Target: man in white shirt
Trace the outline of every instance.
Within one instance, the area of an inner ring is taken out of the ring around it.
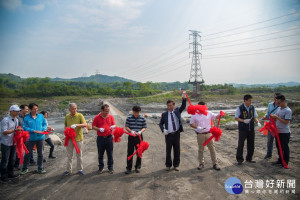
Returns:
[[[195,129],[196,135],[197,133],[198,151],[198,155],[199,163],[198,170],[200,170],[204,168],[204,155],[203,157],[204,148],[203,143],[207,140],[213,135],[209,132],[211,127],[211,120],[214,119],[219,119],[220,115],[217,115],[209,111],[208,112],[207,116],[206,116],[202,114],[197,114],[192,116],[190,122],[190,126]],[[207,145],[208,148],[210,152],[211,159],[213,164],[213,168],[216,170],[220,170],[219,166],[217,164],[216,152],[214,142],[212,139]],[[205,102],[199,102],[198,105],[205,105]]]

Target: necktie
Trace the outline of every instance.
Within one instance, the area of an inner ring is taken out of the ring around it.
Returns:
[[[176,129],[175,123],[172,111],[170,114],[171,114],[171,118],[173,130],[175,133]]]

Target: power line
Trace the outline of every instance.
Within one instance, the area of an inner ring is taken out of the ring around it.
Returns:
[[[122,72],[117,73],[120,74],[126,73],[130,71],[135,71],[140,68],[143,67],[148,64],[151,63],[159,58],[163,57],[166,54],[176,49],[182,45],[183,44],[187,42],[189,40],[186,40],[184,41],[172,48],[166,51],[160,55],[155,58],[152,59],[144,63],[137,66],[133,66],[129,69],[126,70]]]
[[[223,58],[235,57],[246,56],[252,55],[263,54],[275,53],[280,52],[291,51],[300,49],[300,47],[297,48],[282,50],[273,51],[265,52],[256,53],[248,54],[235,55],[231,56],[223,56],[217,57],[205,58],[205,57],[202,59],[208,59]]]
[[[238,35],[244,33],[246,33],[254,31],[263,29],[272,27],[288,23],[300,20],[300,19],[295,19],[293,20],[292,20],[276,24],[275,24],[268,26],[263,27],[250,30],[237,33],[230,34],[216,37],[207,39],[206,40],[202,40],[204,41],[216,39],[224,37],[226,37],[234,35]]]
[[[219,47],[205,48],[202,50],[207,50],[219,48],[229,47],[233,46],[237,46],[242,45],[255,43],[265,41],[277,39],[289,37],[300,35],[300,33],[296,33],[298,34],[286,35],[288,36],[283,36],[272,38],[266,39],[255,41],[248,42],[237,44],[222,46]]]
[[[300,11],[295,12],[284,15],[280,16],[266,20],[258,22],[251,24],[241,26],[231,29],[230,29],[223,31],[215,33],[205,35],[202,37],[208,37],[212,35],[216,35],[222,33],[235,30],[251,26],[263,23],[277,19],[288,16],[296,14],[300,12]]]
[[[166,61],[168,62],[169,60],[167,59],[171,59],[177,56],[178,55],[182,54],[182,53],[187,51],[189,49],[187,48],[185,49],[184,49],[179,52],[178,52],[175,54],[168,57],[163,60],[159,61],[159,60],[150,65],[143,65],[143,68],[140,68],[141,71],[142,69],[144,74],[147,70],[152,69],[152,68],[150,67],[155,66],[153,67],[158,66],[161,64],[159,63],[164,63]],[[137,71],[136,69],[135,71]]]
[[[177,64],[190,59],[186,58],[188,57],[183,57],[181,58],[176,60],[171,63],[170,62],[169,64],[159,67],[163,69],[161,70],[153,69],[152,68],[150,72],[143,72],[138,75],[136,74],[137,75],[132,77],[132,78],[139,77],[143,76],[144,78],[144,74],[154,74],[161,73],[163,71],[169,71],[167,70],[172,69],[172,67],[177,65]]]
[[[249,50],[236,52],[233,52],[221,54],[210,55],[206,55],[205,58],[210,57],[217,57],[222,55],[235,54],[252,51],[261,51],[269,49],[280,48],[292,46],[300,45],[300,43],[296,43],[296,44],[285,45],[272,47],[260,49]]]
[[[280,33],[285,32],[287,32],[295,30],[300,29],[300,27],[296,27],[291,29],[280,31],[278,31],[266,34],[255,36],[241,39],[228,41],[218,43],[205,45],[206,47],[209,46],[220,45],[218,44],[228,43],[235,42],[243,40],[256,38],[258,37],[262,37],[266,36]]]

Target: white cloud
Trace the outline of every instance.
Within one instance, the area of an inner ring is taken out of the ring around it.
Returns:
[[[110,0],[100,1],[90,0],[86,0],[76,4],[71,5],[67,11],[64,21],[69,22],[74,25],[74,22],[76,22],[78,26],[82,27],[83,26],[90,28],[98,29],[105,31],[111,31],[125,29],[127,25],[139,17],[141,12],[140,9],[143,4],[142,2],[131,1],[127,0]]]
[[[38,5],[28,6],[24,6],[32,10],[36,11],[40,11],[44,10],[45,6],[44,4],[36,4]]]

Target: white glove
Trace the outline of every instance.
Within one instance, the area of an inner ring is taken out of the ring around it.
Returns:
[[[141,135],[143,133],[140,131],[136,133],[139,135]]]
[[[169,134],[167,129],[164,129],[163,133],[165,134],[163,135],[168,135]]]
[[[252,119],[246,119],[245,118],[244,123],[249,124],[251,120]]]
[[[135,131],[131,131],[132,134],[136,135],[136,132]]]
[[[99,131],[103,133],[105,129],[103,128],[99,128]]]
[[[186,93],[185,90],[182,94],[182,98],[186,98]]]
[[[73,130],[74,129],[78,126],[75,124],[74,124],[70,126]]]
[[[198,126],[196,130],[196,132],[200,133],[202,129],[202,127]]]
[[[259,129],[261,127],[261,123],[259,121],[257,125],[258,127]]]
[[[113,125],[109,128],[113,131],[115,129],[115,125]]]

